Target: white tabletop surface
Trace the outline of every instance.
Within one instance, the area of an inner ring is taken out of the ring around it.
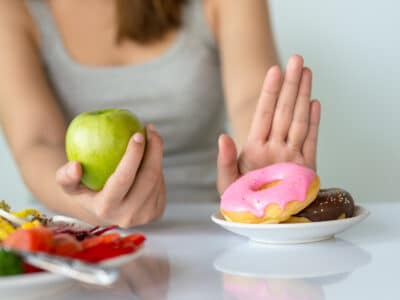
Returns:
[[[398,271],[400,264],[400,203],[377,203],[364,205],[372,213],[366,220],[331,240],[315,243],[285,246],[256,244],[224,230],[210,221],[210,215],[219,209],[217,204],[186,204],[169,204],[164,219],[156,224],[144,226],[136,229],[146,234],[148,238],[143,255],[126,266],[122,269],[123,278],[114,286],[107,288],[94,287],[69,281],[60,286],[54,285],[15,299],[114,299],[266,299],[271,300],[372,299],[398,299],[399,291]]]

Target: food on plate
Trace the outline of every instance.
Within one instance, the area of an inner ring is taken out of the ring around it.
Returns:
[[[289,223],[297,223],[310,222],[327,221],[348,218],[353,217],[355,209],[355,205],[352,197],[350,193],[342,189],[338,188],[330,188],[328,189],[321,189],[316,198],[310,205],[297,214],[293,216],[286,221]]]
[[[116,257],[134,252],[138,247],[140,247],[145,240],[145,236],[141,234],[137,233],[129,235],[123,237],[118,234],[111,233],[103,236],[93,237],[86,241],[83,245],[83,249],[73,255],[73,257],[89,262],[95,263],[111,258]]]
[[[0,241],[4,239],[16,229],[8,222],[0,217]]]
[[[0,200],[0,209],[4,210],[4,211],[8,212],[10,211],[10,207],[4,200]]]
[[[0,209],[7,213],[8,213],[17,218],[26,221],[20,227],[25,229],[37,227],[41,224],[40,218],[42,218],[39,211],[32,209],[26,209],[16,212],[11,212],[8,204],[3,200],[0,203]],[[16,227],[12,223],[12,222],[1,217],[0,218],[0,242],[6,238],[10,234],[15,231]]]
[[[18,250],[33,251],[37,251],[51,253],[53,246],[53,234],[51,230],[41,226],[35,228],[25,229],[18,229],[13,232],[2,242],[2,246]]]
[[[316,198],[320,187],[319,177],[313,170],[297,164],[288,162],[274,164],[260,169],[248,172],[229,186],[223,194],[221,198],[221,213],[228,221],[244,223],[279,223],[285,221],[305,208]]]
[[[130,253],[134,251],[144,242],[145,238],[143,235],[138,233],[125,236],[121,236],[119,232],[114,232],[92,237],[79,241],[72,235],[64,233],[59,234],[53,233],[50,229],[42,227],[28,229],[18,229],[10,235],[3,241],[2,246],[12,249],[28,251],[43,252],[67,257],[76,258],[89,262],[99,262],[106,259]]]
[[[69,257],[71,257],[83,249],[82,243],[78,241],[76,237],[70,234],[65,233],[62,233],[58,234],[54,234],[51,241],[52,247],[51,252],[57,255]]]
[[[0,276],[13,275],[24,273],[39,272],[40,270],[23,262],[21,258],[12,252],[12,249],[36,252],[43,252],[55,255],[73,258],[92,263],[98,263],[108,259],[114,258],[119,256],[133,253],[139,249],[146,239],[145,236],[139,233],[135,233],[128,235],[123,235],[116,231],[111,231],[117,228],[114,226],[104,227],[92,226],[86,229],[76,228],[76,224],[60,223],[54,222],[51,218],[41,215],[39,211],[31,209],[27,209],[16,213],[11,212],[9,207],[3,202],[2,207],[8,209],[7,213],[14,217],[13,218],[17,217],[20,225],[15,224],[12,218],[0,217]]]
[[[83,171],[81,182],[89,188],[96,191],[101,190],[109,177],[113,172],[124,154],[129,141],[131,137],[134,133],[139,132],[145,135],[145,129],[139,120],[134,114],[127,110],[121,109],[108,109],[81,113],[72,120],[67,130],[66,137],[66,153],[69,161],[77,161],[81,164]]]
[[[0,249],[0,276],[6,276],[22,274],[24,271],[23,262],[21,258],[18,255],[6,250]]]
[[[221,198],[220,210],[225,219],[229,221],[243,223],[299,223],[329,221],[353,217],[355,212],[354,200],[349,192],[339,188],[320,189],[319,176],[312,170],[293,163],[279,163],[252,171],[242,176],[228,187]]]

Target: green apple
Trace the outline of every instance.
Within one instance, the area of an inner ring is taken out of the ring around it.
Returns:
[[[71,122],[67,130],[66,137],[66,153],[69,161],[77,161],[81,164],[83,171],[81,182],[89,188],[93,190],[98,191],[102,189],[110,175],[113,173],[125,152],[129,141],[132,135],[138,131],[145,135],[145,131],[144,127],[136,116],[128,110],[120,109],[107,109],[82,113],[75,117]]]

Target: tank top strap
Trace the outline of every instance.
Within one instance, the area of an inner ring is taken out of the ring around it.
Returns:
[[[42,51],[47,52],[53,49],[61,43],[60,37],[53,17],[47,2],[43,0],[27,0],[26,3],[29,11],[39,31],[40,35],[40,40]]]
[[[184,7],[184,13],[183,17],[184,25],[184,30],[194,37],[198,38],[205,43],[205,45],[213,49],[217,48],[216,42],[213,34],[206,19],[204,8],[203,0],[189,0]]]

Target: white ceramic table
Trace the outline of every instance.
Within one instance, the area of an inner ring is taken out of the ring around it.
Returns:
[[[107,299],[264,299],[272,300],[371,299],[399,299],[400,241],[400,203],[365,204],[372,214],[366,220],[340,235],[335,239],[317,243],[299,245],[277,246],[250,243],[245,239],[228,232],[211,222],[210,215],[218,209],[217,204],[169,204],[164,220],[156,224],[137,228],[148,236],[145,254],[122,269],[123,279],[111,288],[101,288],[75,283],[49,288],[30,295],[28,299],[90,299],[94,300]]]

